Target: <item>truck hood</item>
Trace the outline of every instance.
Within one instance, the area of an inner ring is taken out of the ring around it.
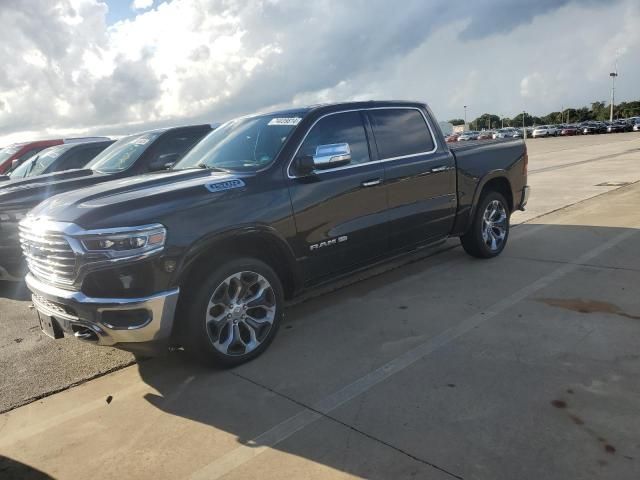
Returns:
[[[88,229],[128,226],[159,222],[163,218],[169,216],[179,216],[181,210],[193,209],[221,198],[240,194],[246,190],[253,175],[195,169],[186,170],[166,171],[119,179],[53,197],[39,205],[30,213],[35,216],[46,217],[55,221],[70,222]]]
[[[28,210],[47,198],[57,194],[108,180],[111,176],[84,169],[82,170],[72,170],[25,178],[0,182],[0,212],[6,209],[13,209]]]

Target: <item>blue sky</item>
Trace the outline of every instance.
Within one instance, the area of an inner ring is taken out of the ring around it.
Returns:
[[[134,17],[136,13],[132,7],[133,0],[103,0],[108,5],[109,9],[107,17],[107,24],[111,25],[121,20]],[[156,0],[154,0],[154,6],[159,2]]]

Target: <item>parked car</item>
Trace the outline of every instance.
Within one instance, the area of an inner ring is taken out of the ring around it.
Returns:
[[[634,123],[632,129],[634,131],[640,131],[640,118],[637,118]]]
[[[31,157],[9,173],[6,177],[12,180],[16,180],[24,178],[75,169],[80,169],[84,167],[97,155],[109,146],[114,143],[114,139],[113,140],[97,141],[82,143],[63,144],[48,148]]]
[[[475,131],[466,131],[461,133],[458,137],[458,141],[460,141],[477,140],[480,133],[481,132]]]
[[[533,129],[532,136],[534,138],[542,137],[557,136],[558,134],[558,129],[553,125],[545,125],[541,126],[538,126]]]
[[[276,334],[283,315],[284,301],[305,289],[394,255],[459,236],[467,254],[486,259],[501,254],[508,239],[510,214],[527,204],[527,154],[524,142],[457,144],[450,150],[430,110],[424,104],[409,102],[361,102],[323,105],[245,117],[228,122],[212,132],[168,172],[148,174],[59,195],[37,206],[20,225],[22,247],[29,259],[29,273],[26,279],[43,332],[56,339],[66,335],[97,345],[108,345],[139,352],[163,351],[167,345],[178,345],[202,360],[228,366],[239,364],[262,354]],[[51,269],[48,242],[56,242],[58,262]]]
[[[0,280],[21,281],[26,270],[18,240],[18,222],[28,211],[47,198],[54,195],[112,180],[137,175],[148,172],[165,170],[176,161],[196,143],[212,130],[211,125],[197,125],[193,126],[158,129],[140,133],[122,138],[102,151],[84,169],[59,172],[0,183]],[[46,267],[53,271],[55,267]]]
[[[446,136],[445,139],[446,143],[448,143],[457,142],[458,140],[459,134],[453,133],[453,134]]]
[[[24,161],[42,150],[49,147],[67,143],[84,142],[94,140],[109,140],[105,137],[87,137],[81,138],[58,139],[16,143],[0,149],[0,175],[5,174],[19,165]]]
[[[565,136],[573,136],[579,134],[578,129],[576,126],[572,125],[565,125],[560,131],[560,135]]]
[[[580,131],[583,135],[596,134],[601,133],[601,129],[600,128],[596,123],[592,122],[585,122],[580,125]]]
[[[513,138],[519,135],[519,130],[513,127],[506,127],[504,128],[499,129],[493,133],[493,137],[494,139],[503,138]]]
[[[482,131],[481,133],[480,131],[477,137],[478,140],[483,140],[492,139],[493,137],[493,131]]]

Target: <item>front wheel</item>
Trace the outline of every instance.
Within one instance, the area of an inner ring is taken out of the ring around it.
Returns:
[[[284,294],[280,279],[269,266],[259,260],[250,258],[240,258],[228,261],[215,269],[203,279],[201,285],[194,293],[186,309],[184,346],[186,351],[204,363],[228,367],[239,365],[260,355],[269,345],[276,334],[283,315]]]
[[[469,255],[479,258],[491,258],[500,254],[506,245],[508,239],[510,226],[510,211],[504,196],[497,192],[493,191],[482,196],[469,231],[461,237],[461,242],[464,249]]]

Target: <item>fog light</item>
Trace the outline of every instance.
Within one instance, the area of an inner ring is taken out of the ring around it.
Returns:
[[[133,329],[142,327],[151,320],[150,312],[144,309],[138,309],[134,310],[123,310],[103,311],[101,317],[102,323],[107,326],[114,329]]]

